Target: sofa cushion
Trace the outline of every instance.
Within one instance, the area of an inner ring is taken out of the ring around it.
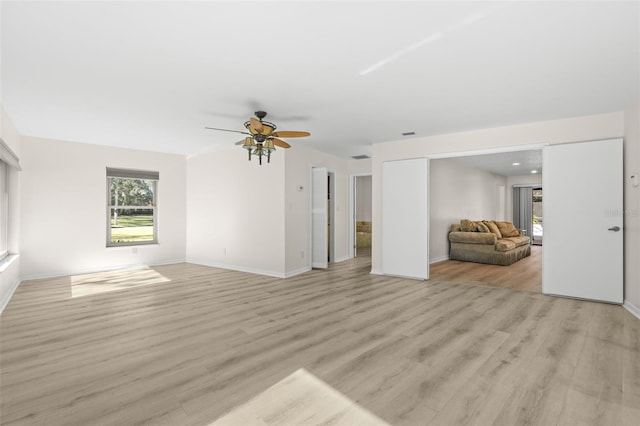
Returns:
[[[477,232],[478,230],[478,225],[475,221],[471,221],[467,219],[462,219],[460,222],[460,230],[463,232]]]
[[[496,242],[496,236],[491,233],[467,232],[449,232],[449,241],[453,243],[481,244],[493,246]]]
[[[480,221],[478,222],[477,223],[477,231],[479,232],[486,233],[490,233],[490,232],[489,228],[482,222]]]
[[[496,221],[495,222],[503,238],[506,237],[516,237],[520,236],[520,231],[516,228],[515,227],[512,222]]]
[[[499,229],[494,221],[488,221],[486,220],[482,222],[487,226],[491,233],[495,234],[498,239],[502,238],[502,235]]]
[[[496,251],[505,252],[513,249],[516,248],[516,243],[508,239],[500,239],[496,241],[495,247]]]
[[[529,244],[531,239],[527,236],[519,236],[517,237],[511,237],[503,238],[503,240],[508,240],[514,243],[516,247],[518,247]]]

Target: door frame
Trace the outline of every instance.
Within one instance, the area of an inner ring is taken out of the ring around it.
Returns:
[[[426,156],[429,160],[455,158],[469,156],[492,154],[532,150],[542,150],[546,146],[551,144],[549,143],[539,143],[537,144],[531,144],[517,145],[494,148],[476,150],[460,151],[431,154]],[[429,227],[431,223],[431,210],[428,213]],[[429,180],[431,183],[431,166],[429,169]],[[510,189],[506,188],[507,192]],[[429,189],[429,196],[431,192]],[[431,248],[429,246],[429,253]],[[544,171],[544,164],[543,169]]]
[[[330,177],[333,191],[332,197],[335,197],[335,180],[336,173],[335,169],[325,166],[311,164],[309,167],[308,176],[308,180],[309,196],[308,200],[309,212],[309,242],[308,247],[309,259],[308,264],[309,268],[313,269],[313,168],[325,168],[327,171],[327,176]],[[328,237],[330,246],[329,249],[329,262],[327,263],[335,262],[335,230],[336,208],[335,198],[334,199],[330,206],[331,210],[330,212],[328,207],[327,215],[331,215],[332,219]]]
[[[351,201],[349,204],[349,215],[350,219],[349,224],[349,239],[350,243],[349,250],[349,258],[354,258],[356,254],[355,250],[356,240],[356,229],[355,225],[356,221],[356,206],[357,200],[356,185],[357,177],[372,176],[372,172],[363,172],[361,173],[356,173],[350,174],[349,181],[350,181],[349,190],[349,198]]]

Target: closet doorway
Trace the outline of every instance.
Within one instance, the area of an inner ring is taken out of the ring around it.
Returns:
[[[372,221],[372,175],[368,173],[366,174],[357,174],[351,176],[351,198],[352,202],[351,209],[350,237],[351,245],[350,257],[371,257]]]

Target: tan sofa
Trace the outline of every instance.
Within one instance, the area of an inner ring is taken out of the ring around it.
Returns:
[[[371,229],[371,221],[356,221],[356,244],[357,248],[367,248],[371,247],[371,238],[372,234]]]
[[[450,251],[449,259],[507,266],[531,254],[530,240],[528,236],[523,236],[521,230],[515,228],[511,222],[487,221],[476,221],[462,220],[460,224],[453,224],[449,233]]]

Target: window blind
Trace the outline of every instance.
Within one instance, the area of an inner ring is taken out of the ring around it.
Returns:
[[[155,171],[148,171],[129,169],[114,168],[106,167],[106,173],[107,177],[129,178],[136,179],[159,180],[159,172]]]

